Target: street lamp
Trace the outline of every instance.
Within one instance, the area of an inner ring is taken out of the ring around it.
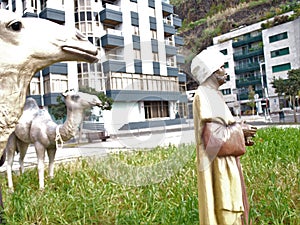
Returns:
[[[235,88],[237,89],[232,89],[233,94],[237,95],[236,96],[236,102],[234,104],[234,108],[236,108],[237,115],[241,118],[241,106],[239,98],[239,89]]]

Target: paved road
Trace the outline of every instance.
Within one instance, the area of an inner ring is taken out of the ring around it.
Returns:
[[[113,151],[118,150],[136,149],[151,148],[158,146],[167,146],[170,144],[178,145],[182,143],[190,144],[194,142],[194,131],[186,127],[183,129],[176,127],[176,131],[170,132],[164,129],[153,131],[150,130],[146,131],[145,130],[133,133],[130,133],[117,138],[109,138],[106,142],[96,141],[92,143],[83,144],[79,145],[75,145],[75,147],[68,147],[67,143],[62,149],[58,149],[56,154],[55,161],[57,163],[64,161],[70,161],[80,157],[95,156],[93,155],[101,156]],[[36,166],[37,162],[35,150],[32,144],[28,149],[24,161],[24,166],[27,168]],[[16,154],[14,159],[13,170],[17,171],[19,168],[19,154]],[[6,163],[0,168],[0,172],[6,171]],[[45,162],[48,162],[48,158],[45,156]]]

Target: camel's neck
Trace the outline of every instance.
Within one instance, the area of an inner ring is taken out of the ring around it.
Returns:
[[[75,136],[75,134],[82,120],[83,114],[83,109],[71,110],[68,109],[67,115],[67,119],[64,124],[60,127],[59,131],[61,136],[64,141],[66,141],[70,139]]]

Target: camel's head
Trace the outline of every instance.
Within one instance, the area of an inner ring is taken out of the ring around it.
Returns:
[[[29,72],[35,72],[56,62],[65,61],[86,61],[92,63],[98,60],[97,56],[98,52],[96,47],[89,42],[79,31],[74,28],[69,28],[44,19],[32,18],[22,18],[13,13],[6,10],[0,10],[0,47],[1,51],[0,60],[0,68],[16,67],[17,70],[25,70]]]
[[[0,9],[0,47],[1,51],[0,56],[0,156],[5,146],[8,137],[13,131],[18,120],[21,115],[25,101],[27,88],[31,79],[36,72],[56,62],[65,61],[84,61],[92,63],[98,60],[97,57],[98,51],[96,47],[91,43],[79,32],[75,28],[71,29],[65,26],[62,26],[48,20],[35,18],[22,18],[11,12]]]
[[[86,109],[95,106],[102,107],[102,101],[95,95],[93,95],[81,92],[76,92],[73,90],[69,90],[62,94],[65,98],[65,103],[67,107],[68,108],[73,110],[76,109]]]

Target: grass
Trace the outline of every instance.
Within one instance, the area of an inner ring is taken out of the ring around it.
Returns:
[[[109,225],[114,224],[128,225],[149,224],[170,225],[189,225],[198,224],[198,210],[197,187],[195,164],[195,146],[187,145],[176,148],[172,146],[165,148],[158,147],[150,151],[145,150],[114,154],[106,158],[89,160],[85,159],[79,159],[75,162],[57,165],[54,180],[45,180],[46,186],[44,191],[39,191],[36,169],[29,169],[21,176],[14,176],[15,191],[12,195],[8,192],[5,174],[0,177],[2,185],[5,208],[4,215],[8,224],[12,225],[17,224],[95,224]],[[299,129],[285,129],[270,128],[259,130],[253,147],[249,147],[247,153],[242,158],[244,172],[251,209],[250,216],[255,224],[284,224],[295,225],[299,224],[299,153],[300,148]]]

